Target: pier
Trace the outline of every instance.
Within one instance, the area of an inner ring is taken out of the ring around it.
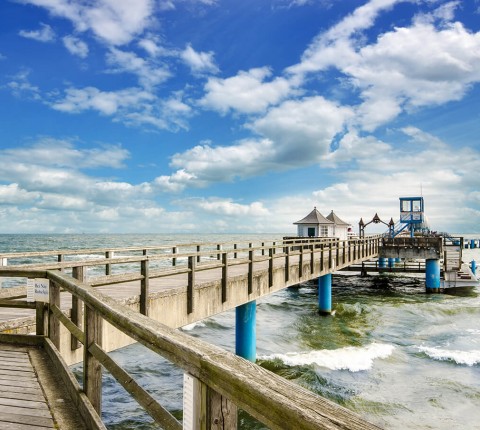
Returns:
[[[334,271],[378,257],[381,240],[378,235],[361,239],[347,240],[312,238],[255,244],[193,244],[158,247],[91,250],[70,250],[0,255],[0,276],[17,282],[17,287],[2,289],[11,294],[1,299],[1,344],[24,348],[30,343],[47,352],[78,410],[77,414],[89,429],[104,428],[101,418],[101,381],[102,367],[110,372],[164,429],[236,429],[237,408],[243,409],[271,429],[372,429],[377,427],[355,414],[258,366],[253,362],[185,334],[177,328],[230,309],[242,312],[257,299],[284,288],[317,278],[328,291],[328,281]],[[116,363],[107,352],[138,341],[184,370],[184,408],[183,425]],[[83,383],[79,387],[66,365],[83,361]],[[320,312],[328,313],[324,303],[319,303]],[[96,254],[97,258],[84,259],[87,254]],[[38,262],[25,264],[27,258]],[[253,337],[246,326],[247,337]],[[54,413],[53,422],[59,422]]]

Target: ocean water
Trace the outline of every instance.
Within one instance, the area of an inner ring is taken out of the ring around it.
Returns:
[[[308,283],[273,294],[257,302],[257,363],[266,368],[358,413],[365,418],[387,429],[480,429],[480,298],[478,290],[448,294],[425,294],[424,275],[373,275],[362,277],[351,273],[344,275],[334,275],[332,290],[335,316],[322,317],[317,314],[316,283]],[[142,346],[135,344],[111,354],[150,392],[178,418],[182,417],[182,371]],[[0,251],[117,246],[156,245],[167,243],[207,241],[254,240],[251,236],[157,236],[12,236],[8,238],[0,234]],[[103,415],[109,429],[154,429],[159,428],[109,375],[104,374]],[[234,352],[235,316],[232,310],[182,328],[184,332]],[[240,420],[242,429],[261,429],[266,428],[242,413]],[[480,260],[479,248],[464,251],[464,261]],[[73,368],[80,378],[81,364]],[[272,240],[282,235],[268,236]]]

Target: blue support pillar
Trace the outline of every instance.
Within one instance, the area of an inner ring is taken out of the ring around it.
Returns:
[[[473,249],[475,248],[475,240],[473,239],[471,239],[470,244],[470,248]]]
[[[236,307],[236,354],[250,361],[255,362],[256,360],[256,302],[255,300]]]
[[[426,292],[431,293],[440,292],[440,259],[426,259]]]
[[[327,274],[318,278],[318,299],[319,313],[323,315],[330,315],[332,312],[332,274]]]
[[[476,275],[476,262],[477,261],[473,260],[471,262],[471,270],[474,275]]]
[[[394,266],[395,259],[393,258],[388,258],[388,266],[389,268],[393,268]]]
[[[386,268],[386,258],[384,258],[380,257],[378,261],[378,267],[381,268]]]

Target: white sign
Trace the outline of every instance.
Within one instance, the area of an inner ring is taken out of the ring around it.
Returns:
[[[47,279],[35,279],[34,286],[34,300],[36,301],[49,303],[49,280]]]
[[[33,279],[29,278],[28,280],[27,278],[27,302],[33,302],[35,301],[34,297],[35,285],[35,279]]]

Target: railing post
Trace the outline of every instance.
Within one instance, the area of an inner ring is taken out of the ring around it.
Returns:
[[[187,313],[189,314],[193,312],[194,306],[194,298],[195,272],[195,258],[192,256],[188,256],[188,267],[189,271],[188,274],[187,297]]]
[[[107,263],[105,267],[105,275],[110,275],[111,273],[111,264]],[[106,251],[105,254],[105,258],[107,258],[108,259],[113,257],[113,251]]]
[[[310,272],[311,276],[313,274],[315,269],[314,254],[314,245],[310,244],[312,245],[309,245],[310,251]]]
[[[216,392],[201,381],[190,374],[184,373],[183,406],[183,430],[196,430],[200,429],[204,430],[237,429],[237,407],[233,402]]]
[[[196,248],[197,254],[197,258],[196,260],[199,264],[201,260],[201,256],[199,254],[201,250],[201,246],[199,245],[197,245]]]
[[[299,278],[300,280],[303,276],[303,269],[304,251],[302,243],[300,246],[299,264]]]
[[[262,242],[261,244],[262,248],[261,255],[264,256],[265,254],[265,247],[264,249],[265,245],[265,242]]]
[[[234,250],[237,250],[237,245],[236,242],[233,246]],[[236,259],[238,254],[236,253],[238,252],[234,252],[234,259]]]
[[[53,343],[57,349],[60,349],[60,322],[54,315],[52,310],[49,309],[48,320],[49,333],[48,334],[50,339]],[[49,293],[49,307],[56,306],[60,309],[60,288],[57,284],[50,280]]]
[[[342,258],[342,264],[345,265],[346,263],[346,248],[347,242],[345,241],[341,242],[343,243]]]
[[[290,258],[289,253],[290,249],[288,245],[285,248],[284,246],[285,258],[285,272],[284,270],[285,278],[285,282],[288,282],[289,280],[289,268]]]
[[[99,314],[87,305],[85,307],[85,323],[84,321],[85,331],[84,360],[83,371],[83,378],[84,390],[92,405],[99,415],[101,415],[102,369],[100,362],[90,353],[89,349],[94,343],[101,347],[102,341],[102,320]]]
[[[37,301],[36,304],[36,335],[38,336],[42,336],[47,335],[46,330],[45,330],[47,326],[46,321],[45,322],[47,316],[46,307],[44,302]]]
[[[63,254],[58,254],[57,261],[60,263],[64,262],[63,261]],[[62,268],[61,267],[60,272],[64,272],[64,269]]]
[[[320,249],[320,271],[321,273],[324,269],[324,245],[322,244],[319,245]]]
[[[172,249],[172,253],[173,255],[177,254],[178,250],[178,249],[175,245]],[[174,256],[172,259],[172,266],[176,266],[176,262],[177,260]]]
[[[253,268],[254,252],[253,250],[249,250],[249,254],[248,273],[248,294],[250,295],[253,291]]]
[[[221,294],[222,296],[222,303],[226,302],[227,300],[227,295],[228,275],[228,255],[226,251],[222,256],[222,290]]]
[[[80,330],[82,327],[82,304],[80,300],[76,296],[72,294],[71,320]],[[79,266],[81,267],[72,267],[72,276],[73,277],[83,283],[86,279],[86,267]],[[73,335],[71,335],[71,351],[81,348],[81,345],[77,338]]]
[[[333,254],[332,243],[331,241],[328,245],[329,251],[328,262],[328,266],[329,270],[331,270],[333,266],[332,259],[333,261]]]
[[[146,259],[141,261],[141,273],[142,277],[141,281],[140,302],[140,313],[144,315],[148,316],[148,311],[149,311],[148,307],[149,287],[149,261],[150,260]]]
[[[217,251],[223,251],[222,250],[222,246],[221,244],[217,244]],[[217,254],[217,260],[220,260],[221,258],[221,253],[219,252]]]
[[[269,248],[269,267],[268,271],[269,275],[269,288],[272,288],[273,286],[273,272],[274,254],[274,250],[271,248]]]

